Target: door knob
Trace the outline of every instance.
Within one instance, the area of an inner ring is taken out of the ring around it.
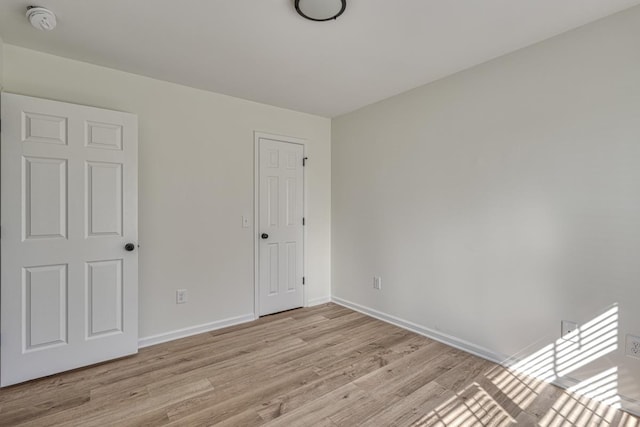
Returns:
[[[262,233],[261,238],[263,239],[267,239],[269,237],[267,233]]]
[[[128,251],[133,251],[135,249],[135,245],[132,243],[127,243],[124,247],[125,250]]]

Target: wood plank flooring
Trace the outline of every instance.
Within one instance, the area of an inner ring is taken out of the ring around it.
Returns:
[[[640,420],[598,402],[572,395],[557,388],[510,372],[490,362],[334,304],[327,304],[265,317],[253,322],[142,349],[138,355],[25,383],[0,390],[0,426],[57,426],[157,426],[356,426],[505,426],[514,425],[573,426],[640,426]]]

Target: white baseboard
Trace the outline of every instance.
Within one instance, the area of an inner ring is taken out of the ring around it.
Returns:
[[[324,297],[309,299],[308,302],[307,307],[310,307],[319,305],[331,302],[332,300],[331,296],[324,296]]]
[[[622,409],[626,410],[628,412],[637,417],[640,417],[640,402],[627,398],[623,396],[620,396],[622,400]]]
[[[492,351],[461,339],[448,335],[383,312],[334,296],[330,299],[335,303],[370,316],[377,319],[394,325],[469,353],[498,364],[507,368],[519,360]],[[621,400],[622,409],[640,417],[640,402],[624,396],[619,396]],[[553,381],[553,384],[563,389],[566,389],[577,384],[578,380],[568,377]]]
[[[141,338],[138,341],[138,347],[142,348],[170,341],[231,326],[256,320],[259,317],[252,313],[244,315],[221,320],[209,323],[176,330],[164,333]],[[330,296],[325,296],[318,298],[310,299],[307,306],[310,307],[331,302],[332,300]]]
[[[499,364],[508,358],[507,357],[491,351],[487,349],[457,338],[391,315],[334,296],[332,301],[338,304],[378,319],[443,343],[450,346],[464,351]]]
[[[190,336],[215,330],[255,320],[254,313],[244,315],[225,319],[213,322],[176,330],[164,333],[141,338],[138,341],[138,347],[142,348]]]

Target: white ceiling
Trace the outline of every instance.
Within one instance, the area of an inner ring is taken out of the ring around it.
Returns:
[[[314,23],[297,16],[290,0],[3,0],[0,4],[0,36],[8,43],[177,83],[273,105],[328,117],[334,117],[491,59],[640,3],[640,0],[348,0],[347,11],[336,21]],[[26,6],[31,4],[48,7],[58,15],[58,27],[49,34],[32,29],[25,17]]]

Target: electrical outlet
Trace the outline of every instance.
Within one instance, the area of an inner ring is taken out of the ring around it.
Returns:
[[[627,334],[626,337],[626,349],[625,354],[630,357],[640,359],[640,337]]]
[[[374,275],[373,282],[373,288],[377,290],[381,290],[381,277],[375,276]]]
[[[578,325],[576,322],[563,320],[561,323],[561,338],[567,341],[578,342]]]
[[[176,304],[183,304],[187,302],[188,301],[188,297],[187,290],[185,289],[180,289],[176,291]]]

